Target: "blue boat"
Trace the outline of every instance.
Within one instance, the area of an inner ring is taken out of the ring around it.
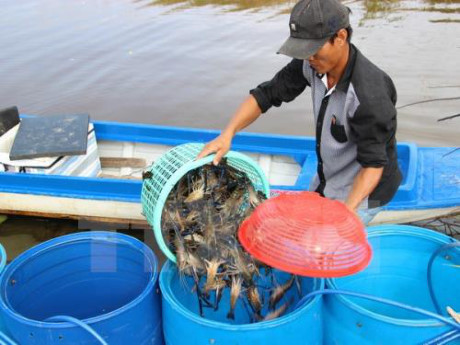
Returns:
[[[137,224],[146,224],[141,211],[140,199],[142,182],[142,171],[171,147],[188,142],[208,142],[220,133],[215,130],[197,129],[140,124],[93,121],[100,167],[97,176],[88,177],[22,172],[0,172],[0,214],[17,214],[63,218],[86,219]],[[408,222],[460,212],[460,149],[441,147],[419,147],[415,144],[400,142],[398,146],[399,163],[403,174],[403,181],[395,197],[374,220],[372,224]],[[272,190],[276,192],[307,190],[316,169],[315,139],[311,137],[248,133],[240,133],[234,139],[232,150],[243,152],[256,160],[267,176]]]

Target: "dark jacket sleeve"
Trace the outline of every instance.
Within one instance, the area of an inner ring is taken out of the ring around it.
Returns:
[[[250,90],[250,94],[254,96],[264,114],[271,106],[279,107],[282,102],[289,102],[293,100],[304,91],[309,84],[303,74],[303,60],[294,59],[277,73],[272,80],[262,83],[254,89]]]
[[[389,77],[385,75],[381,83],[379,89],[375,88],[375,83],[373,90],[368,90],[368,95],[361,98],[362,102],[358,107],[353,117],[350,121],[350,125],[353,138],[357,145],[357,161],[364,167],[381,167],[387,165],[389,160],[387,147],[394,144],[396,128],[396,111],[395,107],[396,99],[396,91],[393,83]]]

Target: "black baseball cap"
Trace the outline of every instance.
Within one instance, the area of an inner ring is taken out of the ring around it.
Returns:
[[[277,53],[280,53],[298,59],[306,59],[317,52],[327,41],[331,37],[338,31],[349,26],[349,9],[337,0],[300,0],[294,7],[291,13],[289,25],[290,29],[290,36],[282,46]]]

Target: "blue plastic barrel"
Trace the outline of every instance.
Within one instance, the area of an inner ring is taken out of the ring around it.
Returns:
[[[373,250],[373,257],[368,267],[360,273],[346,277],[326,280],[326,286],[331,289],[346,290],[381,297],[433,312],[437,312],[429,291],[427,276],[427,267],[432,254],[442,246],[455,240],[442,234],[418,227],[397,225],[368,227],[368,238]],[[452,329],[440,322],[403,309],[360,298],[338,295],[324,296],[324,316],[325,345],[357,345],[399,345],[422,344]],[[460,310],[460,267],[460,250],[456,247],[440,253],[432,263],[432,288],[437,301],[442,308],[443,315],[448,316],[445,307],[449,306],[456,310]]]
[[[1,275],[6,265],[7,257],[7,255],[5,249],[1,243],[0,245],[0,275]]]
[[[267,345],[307,344],[312,345],[322,345],[322,324],[321,315],[322,297],[317,296],[303,307],[292,311],[300,297],[312,291],[323,288],[325,282],[321,279],[305,278],[300,279],[300,289],[293,285],[279,305],[291,300],[291,304],[286,315],[271,321],[251,323],[251,318],[242,301],[238,300],[235,310],[235,321],[229,320],[226,316],[229,310],[229,288],[225,289],[217,310],[208,307],[203,309],[204,317],[199,316],[198,298],[193,291],[193,281],[189,278],[179,277],[176,266],[169,261],[163,266],[160,276],[160,285],[162,293],[163,323],[165,342],[168,345]],[[258,283],[260,295],[264,295],[266,302],[270,291],[262,289],[267,283],[259,279]],[[285,273],[277,272],[277,281],[282,282],[289,278]],[[209,300],[215,300],[212,292]],[[267,310],[263,310],[262,316],[266,314]]]
[[[7,266],[0,280],[0,307],[6,329],[19,344],[61,345],[64,344],[97,345],[102,343],[94,334],[110,345],[146,344],[153,345],[163,345],[161,321],[161,300],[159,294],[157,260],[150,248],[136,239],[126,235],[108,232],[85,232],[56,238],[36,246],[20,255]],[[89,331],[76,324],[79,320],[83,321],[85,327],[89,326]],[[44,321],[60,315],[55,321]]]
[[[0,275],[2,274],[4,269],[6,265],[7,257],[5,249],[1,243],[0,245]],[[5,331],[3,320],[3,319],[0,313],[0,333]]]

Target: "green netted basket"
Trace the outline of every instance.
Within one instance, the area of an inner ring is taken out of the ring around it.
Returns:
[[[205,144],[193,143],[189,143],[175,147],[164,154],[149,168],[152,177],[144,179],[141,197],[143,213],[150,225],[152,226],[156,240],[160,248],[167,257],[174,262],[176,261],[175,255],[171,251],[165,242],[162,234],[161,223],[162,212],[165,203],[171,191],[177,183],[187,172],[212,162],[214,154],[195,161],[196,156],[200,153]],[[256,162],[247,156],[238,152],[230,151],[225,156],[229,165],[238,170],[245,173],[252,183],[255,189],[264,193],[268,199],[269,195],[269,184],[263,172]]]

